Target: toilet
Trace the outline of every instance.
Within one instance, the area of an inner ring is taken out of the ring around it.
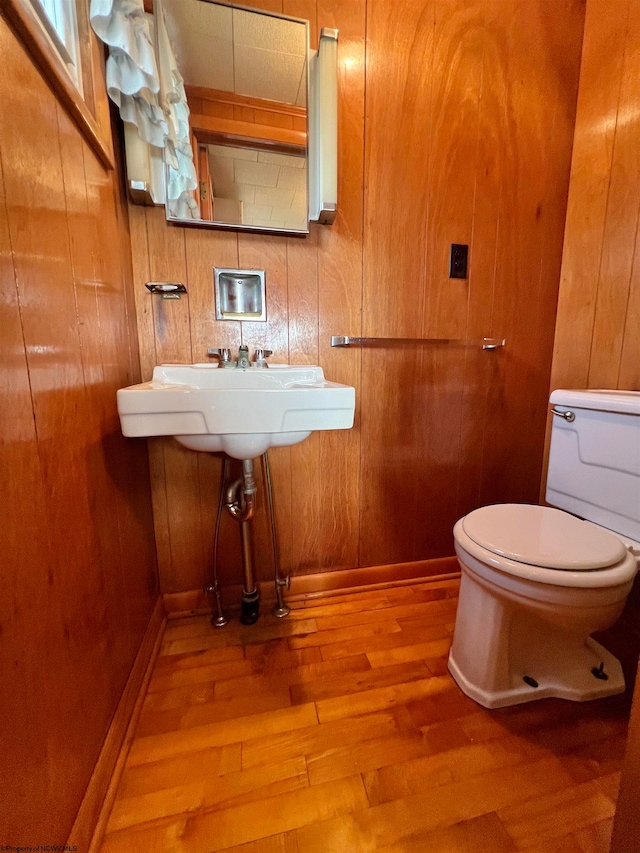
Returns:
[[[639,567],[640,555],[640,392],[555,390],[551,396],[553,418],[546,493],[547,506],[501,504],[478,508],[459,520],[454,527],[455,550],[461,569],[460,597],[448,667],[463,692],[486,708],[498,708],[551,696],[582,702],[622,692],[626,686],[620,662],[589,635],[612,626],[621,613]]]

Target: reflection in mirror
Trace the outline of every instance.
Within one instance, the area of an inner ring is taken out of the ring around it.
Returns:
[[[190,133],[198,186],[192,193],[191,218],[225,228],[308,233],[307,118],[308,80],[308,22],[203,0],[163,0],[167,31],[184,85],[190,114]],[[168,193],[167,216],[173,221],[185,219],[185,205],[178,210]]]

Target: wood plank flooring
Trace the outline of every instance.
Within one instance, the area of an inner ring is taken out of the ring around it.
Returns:
[[[628,720],[629,699],[621,696],[582,705],[553,699],[489,713],[463,695],[447,672],[446,662],[455,616],[458,582],[449,580],[339,596],[297,605],[286,621],[264,615],[256,626],[244,627],[233,621],[225,629],[212,629],[206,616],[170,621],[119,786],[101,853],[205,853],[222,850],[238,853],[509,853],[607,853]]]

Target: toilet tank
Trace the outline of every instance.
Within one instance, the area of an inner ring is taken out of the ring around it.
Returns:
[[[551,394],[550,403],[559,414],[553,415],[546,495],[546,501],[550,504],[598,524],[640,543],[640,392],[595,390],[583,391],[557,390]]]

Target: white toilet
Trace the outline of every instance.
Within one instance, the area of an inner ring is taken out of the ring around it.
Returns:
[[[462,691],[485,707],[497,708],[551,696],[583,701],[623,692],[625,685],[620,661],[589,636],[610,626],[620,616],[638,570],[640,555],[640,392],[559,390],[552,393],[553,416],[546,499],[554,507],[508,504],[479,508],[458,521],[454,529],[455,549],[461,568],[461,587],[449,669]]]

